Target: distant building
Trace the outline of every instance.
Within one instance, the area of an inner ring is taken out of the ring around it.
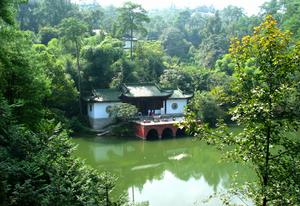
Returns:
[[[151,113],[151,115],[183,115],[184,109],[192,95],[188,94],[184,94],[181,90],[167,90],[159,88],[156,84],[150,83],[144,83],[142,84],[123,84],[120,89],[98,89],[93,91],[91,96],[85,98],[87,105],[88,115],[92,128],[96,129],[100,129],[111,122],[111,120],[109,117],[109,112],[110,108],[119,103],[128,103],[136,106],[138,109],[140,115],[147,116]]]
[[[126,50],[130,50],[131,46],[131,42],[132,40],[132,46],[133,48],[137,41],[137,37],[136,39],[134,36],[131,41],[131,38],[128,34],[128,36],[124,36],[122,39],[123,39],[124,44],[123,48]]]

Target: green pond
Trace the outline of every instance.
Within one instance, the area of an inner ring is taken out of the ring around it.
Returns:
[[[78,145],[75,155],[85,160],[87,164],[100,171],[109,171],[119,177],[115,190],[111,194],[112,198],[116,198],[123,193],[127,193],[129,201],[137,203],[144,202],[148,202],[150,206],[170,206],[211,205],[211,206],[222,205],[220,198],[214,193],[226,193],[235,179],[239,184],[255,179],[255,174],[251,168],[241,164],[225,162],[223,158],[224,154],[216,148],[200,141],[196,141],[190,137],[172,139],[168,140],[148,141],[132,138],[123,139],[111,137],[80,137],[71,140]],[[231,198],[232,203],[245,204],[235,196]],[[232,177],[238,172],[237,178]],[[253,205],[248,200],[247,205]],[[215,196],[207,201],[211,195]]]

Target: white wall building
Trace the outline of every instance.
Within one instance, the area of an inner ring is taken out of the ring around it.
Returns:
[[[123,84],[120,89],[102,89],[94,90],[91,96],[84,98],[87,103],[87,114],[89,118],[90,122],[92,128],[97,129],[101,129],[107,125],[111,123],[112,120],[109,115],[109,110],[115,105],[119,103],[127,103],[135,105],[138,109],[139,113],[145,116],[152,115],[183,115],[184,111],[189,99],[193,96],[189,94],[185,94],[180,90],[164,90],[160,88],[156,85],[151,83],[146,83],[142,84]]]

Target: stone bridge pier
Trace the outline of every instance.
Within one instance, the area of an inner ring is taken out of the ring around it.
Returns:
[[[139,122],[135,123],[135,134],[136,136],[146,140],[149,139],[159,139],[176,137],[176,134],[178,134],[178,130],[180,130],[175,124],[174,122],[170,122],[148,123]]]

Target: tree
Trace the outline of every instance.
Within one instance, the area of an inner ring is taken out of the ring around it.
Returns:
[[[189,42],[187,42],[183,34],[179,29],[172,27],[164,30],[164,31],[161,38],[162,38],[162,43],[167,54],[171,56],[175,56],[183,59],[187,59],[189,50],[191,45]]]
[[[117,71],[116,67],[119,67],[116,64],[121,62],[119,60],[123,57],[124,53],[123,54],[122,42],[117,39],[107,36],[101,43],[95,46],[93,45],[86,45],[82,50],[82,56],[85,61],[83,65],[84,70],[83,77],[83,86],[84,90],[89,90],[100,88],[107,88],[111,82],[114,76],[114,72],[121,72]],[[130,75],[129,73],[125,75]],[[123,71],[122,74],[123,76]]]
[[[150,15],[150,21],[149,23],[145,25],[147,30],[147,39],[150,40],[159,40],[159,38],[163,30],[168,26],[165,19],[161,16],[155,16],[151,17]]]
[[[291,99],[299,98],[297,87],[299,83],[294,80],[295,72],[299,72],[300,52],[300,46],[292,41],[289,32],[283,32],[278,29],[275,21],[271,16],[267,16],[265,21],[258,27],[256,27],[252,36],[246,36],[241,40],[235,39],[232,43],[230,49],[230,54],[235,66],[235,82],[232,87],[236,95],[231,99],[236,105],[231,112],[233,120],[244,127],[243,131],[240,134],[233,136],[222,126],[216,131],[208,131],[207,126],[200,124],[193,120],[187,122],[198,134],[209,141],[220,143],[233,144],[237,147],[231,153],[232,157],[237,157],[247,162],[250,161],[255,168],[258,177],[258,181],[245,189],[248,194],[258,205],[296,205],[300,204],[299,194],[300,186],[300,155],[299,151],[300,147],[300,141],[296,138],[287,138],[288,132],[296,132],[299,128],[299,120],[296,115],[297,113],[295,105],[291,104]],[[247,66],[249,60],[254,61],[255,72],[249,72]],[[192,119],[196,116],[190,113],[188,118]]]
[[[53,46],[60,47],[56,43],[59,41],[51,41],[48,47],[44,46],[46,45],[38,44],[34,45],[33,48],[36,52],[35,62],[43,68],[45,73],[47,77],[51,82],[50,87],[51,93],[44,101],[44,106],[45,106],[54,113],[61,113],[70,118],[72,116],[78,114],[78,105],[76,99],[78,99],[78,93],[74,84],[74,82],[69,76],[65,70],[64,66],[65,62],[60,59],[57,55],[56,51],[53,50]]]
[[[221,57],[227,52],[228,48],[228,41],[225,36],[221,34],[219,35],[215,34],[213,34],[209,36],[199,45],[198,55],[197,53],[195,58],[200,66],[208,68],[213,68],[217,60]]]
[[[22,32],[13,27],[14,21],[13,11],[16,1],[1,1],[0,6],[0,82],[0,182],[0,205],[64,205],[68,206],[75,205],[120,205],[121,203],[112,202],[109,198],[109,193],[114,186],[114,178],[106,174],[99,174],[94,170],[88,167],[81,161],[73,156],[74,147],[70,142],[68,132],[61,128],[60,124],[54,124],[52,120],[46,120],[44,113],[45,108],[44,101],[50,94],[49,90],[61,92],[60,88],[50,88],[50,86],[58,86],[58,82],[50,82],[49,78],[58,75],[57,80],[65,81],[61,66],[57,65],[54,57],[45,52],[45,45],[33,45],[32,32]],[[9,15],[9,18],[1,15]],[[73,83],[67,82],[70,86]]]
[[[152,82],[156,81],[163,72],[165,68],[165,66],[163,62],[163,58],[165,54],[160,43],[160,42],[155,41],[149,42],[144,41],[146,42],[141,42],[137,43],[137,44],[134,51],[134,59],[137,66],[138,71],[137,71],[139,78],[140,82]]]
[[[79,10],[77,5],[73,3],[69,0],[21,0],[24,4],[19,5],[18,12],[18,20],[20,23],[20,28],[23,30],[29,30],[33,31],[37,33],[41,27],[53,27],[59,25],[64,18],[72,17],[79,13]]]
[[[84,36],[87,31],[87,27],[85,23],[81,21],[74,18],[65,18],[61,23],[59,27],[61,35],[62,35],[65,41],[70,41],[75,44],[75,53],[77,66],[78,78],[79,101],[80,109],[80,113],[82,116],[82,104],[81,100],[82,96],[81,85],[81,78],[80,57],[80,52],[82,45],[82,40]]]
[[[231,76],[233,73],[234,69],[234,65],[232,61],[231,56],[229,54],[225,54],[224,56],[216,61],[215,68],[218,71],[225,72],[226,74]]]
[[[286,10],[285,11],[283,18],[283,23],[282,21],[283,28],[288,30],[292,32],[294,37],[297,39],[300,39],[300,21],[298,17],[300,14],[300,1],[298,0],[291,0],[289,1],[285,0],[283,5],[284,5],[282,9]],[[281,10],[279,10],[278,12],[279,14]]]
[[[208,123],[210,127],[215,127],[217,123],[217,120],[223,118],[224,114],[215,96],[207,92],[199,92],[199,91],[195,93],[193,98],[189,104],[189,109],[196,114],[196,117],[205,123]]]
[[[136,114],[137,114],[138,110],[136,107],[136,106],[129,104],[125,103],[121,103],[112,107],[110,111],[109,110],[110,117],[116,120],[117,121],[124,121],[126,122],[133,119]]]
[[[186,32],[186,28],[185,28],[187,24],[190,20],[191,14],[189,10],[187,10],[179,12],[176,18],[175,17],[175,21],[174,23],[177,28],[182,32],[184,33]]]
[[[2,0],[0,3],[0,24],[5,23],[12,25],[15,23],[15,19],[14,18],[16,11],[15,7],[17,4],[22,2],[22,0],[10,1],[12,0]]]
[[[160,77],[160,82],[159,82],[162,88],[171,89],[176,89],[178,88],[183,91],[188,92],[193,92],[193,89],[191,85],[192,80],[192,76],[189,73],[185,72],[180,68],[169,68],[171,69],[166,69]]]
[[[299,157],[299,153],[296,149],[300,146],[298,142],[294,140],[285,138],[286,133],[290,131],[296,131],[299,127],[299,122],[295,117],[293,108],[288,103],[287,99],[296,94],[296,87],[297,83],[292,79],[299,66],[299,54],[300,50],[299,45],[293,45],[289,33],[280,31],[276,26],[276,22],[271,16],[267,16],[265,22],[255,29],[253,36],[245,36],[242,41],[236,40],[231,44],[230,52],[236,66],[237,72],[237,77],[235,90],[239,99],[239,105],[232,111],[233,116],[237,121],[245,126],[244,132],[240,135],[246,143],[241,145],[240,151],[244,158],[249,158],[256,165],[261,187],[262,205],[273,204],[299,204],[299,199],[296,194],[300,186],[296,180],[300,178],[299,167],[294,167],[293,159]],[[248,76],[244,69],[248,59],[254,59],[257,72],[254,76]],[[249,78],[254,78],[256,81],[249,85]],[[291,169],[299,172],[290,175]]]
[[[267,15],[271,14],[278,21],[281,28],[291,31],[296,39],[300,39],[300,32],[299,25],[300,27],[300,22],[298,17],[300,13],[300,1],[298,0],[272,0],[269,2],[264,3],[262,7],[263,15]]]
[[[120,31],[122,35],[127,34],[128,34],[129,31],[130,43],[131,41],[130,48],[130,57],[132,61],[133,55],[133,38],[134,32],[139,32],[143,34],[146,34],[147,32],[143,25],[144,22],[149,22],[149,18],[148,18],[146,10],[145,10],[139,5],[131,2],[127,2],[119,9],[119,13],[118,20],[120,25]]]
[[[39,32],[40,42],[45,45],[47,45],[50,40],[54,38],[58,38],[59,36],[58,32],[59,33],[57,29],[52,27],[45,27],[41,28]]]
[[[39,131],[34,132],[21,125],[16,124],[7,101],[0,95],[0,187],[0,205],[22,205],[26,206],[35,205],[65,205],[69,206],[74,205],[116,205],[109,198],[109,192],[114,186],[115,178],[105,173],[99,174],[94,170],[88,167],[81,161],[73,156],[74,145],[70,142],[67,131],[63,130],[60,126],[54,124],[49,121],[43,121],[39,123]]]
[[[15,105],[12,110],[13,114],[19,122],[21,122],[31,128],[34,128],[43,116],[43,100],[50,95],[50,82],[47,78],[40,64],[35,64],[35,52],[32,48],[32,44],[33,38],[31,34],[27,32],[21,32],[10,26],[3,26],[0,31],[0,43],[1,47],[0,52],[0,79],[1,83],[0,88],[0,92],[8,101],[9,105]]]

